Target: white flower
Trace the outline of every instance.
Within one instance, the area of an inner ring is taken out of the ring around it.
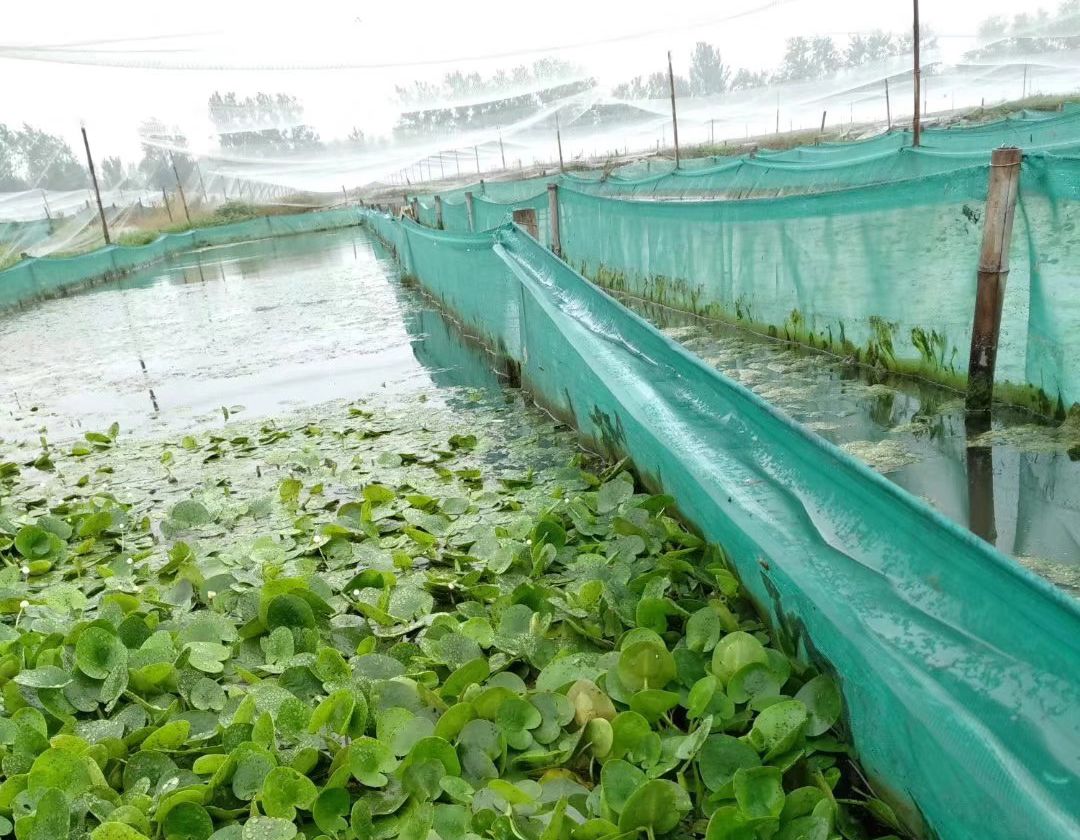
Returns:
[[[359,588],[352,590],[352,594],[354,598],[359,598],[361,594]]]
[[[207,595],[208,599],[214,599],[216,596],[216,591],[210,590],[208,590]]]
[[[134,561],[133,558],[127,558],[126,560],[126,564],[130,566],[133,565]]]
[[[20,603],[20,609],[25,609],[29,607],[29,601],[23,599]]]
[[[531,538],[527,538],[525,542],[527,546],[528,545],[530,546],[532,545],[532,541]]]
[[[23,575],[29,575],[30,573],[30,569],[27,565],[23,565],[22,567],[21,565],[21,571]]]

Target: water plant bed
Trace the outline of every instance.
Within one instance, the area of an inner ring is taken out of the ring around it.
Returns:
[[[0,678],[4,708],[0,721],[0,834],[28,840],[90,837],[94,840],[288,840],[293,837],[542,840],[671,835],[710,838],[870,838],[900,830],[895,817],[859,774],[844,739],[840,696],[834,681],[791,658],[744,601],[720,548],[705,543],[673,517],[671,497],[640,493],[623,464],[605,464],[576,448],[573,433],[508,397],[455,396],[441,401],[421,397],[396,407],[342,403],[271,422],[239,424],[164,441],[127,439],[115,428],[86,434],[85,442],[41,449],[0,465]]]

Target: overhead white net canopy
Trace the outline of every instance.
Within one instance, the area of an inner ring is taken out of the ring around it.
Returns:
[[[99,7],[22,4],[7,10],[0,40],[0,262],[13,251],[40,255],[76,249],[100,234],[80,127],[85,125],[108,217],[121,230],[130,216],[153,207],[182,218],[178,183],[187,202],[205,207],[236,199],[258,203],[330,202],[344,190],[436,180],[469,181],[484,173],[558,163],[558,134],[566,164],[622,153],[669,151],[673,142],[666,53],[672,53],[682,146],[722,142],[781,131],[910,122],[912,111],[912,1],[812,0],[687,0],[674,8],[618,3],[483,4],[310,2],[297,8],[190,0],[174,13],[150,15],[142,0],[112,0],[105,15]],[[1020,15],[1004,0],[922,2],[923,105],[932,115],[1036,95],[1064,94],[1080,88],[1080,0],[1057,1]]]

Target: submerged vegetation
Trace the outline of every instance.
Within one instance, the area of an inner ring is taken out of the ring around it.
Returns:
[[[125,441],[115,426],[69,447],[22,448],[0,466],[1,609],[0,834],[26,838],[286,840],[300,834],[310,838],[589,840],[667,835],[724,838],[865,838],[900,830],[896,818],[858,773],[844,739],[840,694],[831,677],[810,670],[770,636],[740,591],[720,548],[705,543],[673,517],[671,497],[640,493],[624,465],[599,463],[572,447],[570,431],[534,420],[518,406],[479,405],[462,415],[431,403],[394,410],[356,405],[295,422],[236,425],[166,443]],[[478,440],[467,428],[500,429]]]

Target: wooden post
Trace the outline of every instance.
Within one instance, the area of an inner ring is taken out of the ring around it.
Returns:
[[[171,209],[168,202],[166,190],[162,187],[163,202],[168,214],[170,222],[171,224],[173,221],[173,215]]]
[[[481,192],[482,195],[486,195],[486,186],[484,181],[485,180],[481,178],[479,181]]]
[[[556,113],[556,129],[559,160],[559,165],[560,173],[565,172],[564,166],[562,145],[561,144],[561,132],[558,113]]]
[[[85,127],[82,127],[81,130],[88,162],[89,171],[92,179],[96,200],[99,211],[103,232],[105,244],[110,245],[111,241],[104,212],[94,165],[91,154]]]
[[[444,229],[443,220],[443,213],[442,200],[440,196],[436,195],[434,198],[435,214],[435,228],[440,230]]]
[[[913,130],[913,146],[918,147],[921,143],[920,105],[920,91],[921,79],[920,56],[919,0],[913,0],[913,42],[914,52],[913,75],[914,99]]]
[[[439,152],[440,172],[440,180],[445,180],[445,174],[444,159],[442,151]]]
[[[196,161],[195,163],[195,167],[198,174],[200,186],[204,202],[204,204],[208,204],[208,198],[205,186],[201,172],[201,168]]]
[[[891,129],[891,107],[889,89],[889,82],[887,76],[884,81],[885,83],[885,94],[887,114],[887,126],[890,131]]]
[[[561,237],[558,194],[558,185],[553,183],[547,186],[548,196],[550,243],[552,252],[558,257],[561,257]]]
[[[476,163],[476,168],[478,176],[481,172],[478,152],[478,146],[474,144],[474,151]]]
[[[538,240],[539,237],[537,215],[536,210],[531,208],[521,208],[512,210],[512,218],[513,222],[523,228],[529,235]]]
[[[714,132],[715,124],[715,119],[710,119],[710,145],[713,145],[715,142],[715,130]]]
[[[1009,253],[1020,172],[1021,150],[1013,146],[992,151],[987,201],[983,217],[983,235],[979,261],[977,287],[970,353],[966,407],[969,412],[989,411],[991,405],[1003,302],[1009,269]]]
[[[499,135],[499,142],[501,161],[502,169],[505,170],[506,168],[506,163],[503,140],[500,130]]]
[[[46,191],[42,189],[40,190],[44,207],[45,213],[47,218],[50,223],[52,222],[52,218],[49,205],[47,199]]]
[[[190,216],[186,199],[181,181],[179,177],[177,169],[174,162],[172,162],[172,168],[178,189],[186,219],[189,225],[191,224]]]
[[[1023,77],[1022,98],[1026,98],[1027,94],[1027,88],[1028,66],[1027,64],[1024,64]]]
[[[414,197],[411,203],[413,220],[417,222],[421,221],[420,220],[419,203],[418,197]]]
[[[670,50],[667,55],[668,58],[669,80],[672,110],[673,132],[675,155],[675,168],[678,169],[680,165],[680,153],[678,136],[675,87]]]
[[[820,131],[819,133],[823,134],[824,132],[827,113],[827,110],[823,110]]]
[[[475,232],[476,228],[475,221],[473,199],[473,194],[470,190],[464,193],[467,214],[468,226],[469,232]]]

